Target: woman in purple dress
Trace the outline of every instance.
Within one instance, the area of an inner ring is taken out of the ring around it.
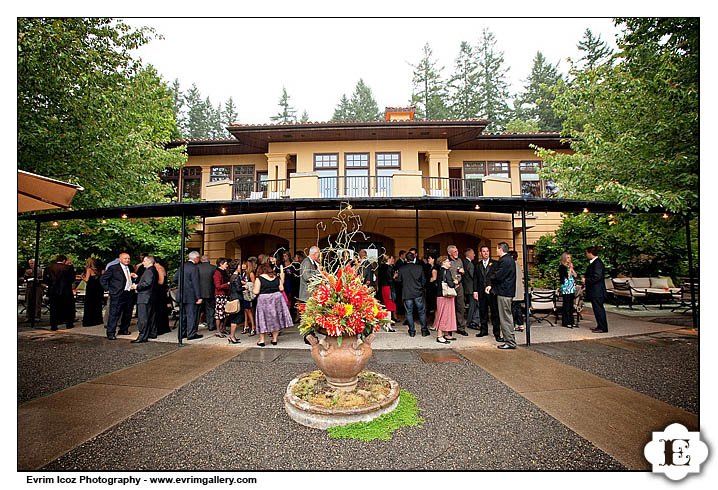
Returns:
[[[272,345],[277,345],[279,329],[293,327],[293,322],[283,294],[284,284],[284,272],[282,267],[278,277],[270,264],[261,264],[258,269],[258,275],[254,285],[253,291],[257,296],[257,303],[255,316],[256,320],[256,330],[260,337],[257,346],[264,347],[265,343],[265,334],[272,333]]]

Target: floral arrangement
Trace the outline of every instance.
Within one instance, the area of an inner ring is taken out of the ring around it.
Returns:
[[[379,331],[383,325],[391,322],[390,314],[373,295],[372,288],[362,283],[361,277],[351,265],[346,265],[334,274],[322,272],[318,281],[314,285],[310,297],[306,303],[299,306],[301,317],[299,328],[300,332],[304,335],[313,330],[327,335],[339,337],[339,343],[342,335],[358,335],[361,339]]]
[[[380,330],[383,325],[391,323],[390,314],[374,296],[372,287],[362,283],[361,274],[350,264],[342,264],[342,252],[349,249],[354,238],[358,233],[364,242],[369,240],[361,231],[361,218],[353,213],[351,204],[341,203],[339,214],[332,220],[339,230],[335,240],[327,238],[329,246],[322,250],[326,269],[315,275],[309,282],[310,297],[306,303],[298,306],[300,313],[299,331],[304,335],[313,330],[336,338],[339,345],[343,336],[357,335],[362,339]],[[320,223],[317,227],[326,230],[324,224]]]

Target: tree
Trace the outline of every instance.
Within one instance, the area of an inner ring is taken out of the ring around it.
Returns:
[[[281,123],[292,123],[296,122],[296,110],[290,104],[290,96],[288,95],[285,87],[283,87],[282,95],[279,100],[278,103],[280,110],[275,116],[271,116],[270,119],[273,121],[277,121]]]
[[[228,126],[239,121],[238,110],[231,96],[230,96],[226,102],[225,101],[224,109],[222,113],[222,124]]]
[[[205,137],[210,138],[223,138],[226,134],[222,120],[222,106],[220,102],[215,109],[212,108],[212,104],[208,96],[205,102],[205,104],[209,113],[208,131]]]
[[[447,83],[450,91],[449,102],[452,117],[462,119],[475,118],[479,116],[480,108],[479,94],[477,93],[478,71],[478,65],[471,46],[468,42],[462,41],[460,45],[460,50],[455,62],[455,66],[454,73]]]
[[[511,111],[507,103],[509,96],[509,84],[506,77],[508,69],[503,67],[504,61],[503,52],[497,51],[495,37],[490,31],[484,29],[475,49],[477,68],[477,82],[475,88],[478,99],[478,113],[491,121],[495,129],[501,130],[509,120]]]
[[[379,111],[377,102],[374,98],[371,89],[363,82],[363,78],[358,81],[351,99],[350,106],[351,115],[352,119],[361,121],[376,120],[380,119],[381,115]]]
[[[613,53],[612,49],[608,47],[607,43],[600,38],[600,35],[596,38],[588,27],[584,33],[583,39],[577,44],[577,48],[581,51],[585,52],[578,62],[585,62],[583,65],[585,69],[590,70],[599,64],[607,60]]]
[[[184,138],[180,130],[184,125],[182,108],[184,104],[183,97],[180,87],[179,80],[175,79],[172,86],[172,92],[174,104],[174,112],[175,126],[172,133],[171,139],[176,140]]]
[[[433,53],[428,43],[426,43],[423,49],[423,57],[417,65],[411,65],[414,69],[412,82],[413,88],[410,104],[416,107],[416,112],[415,114],[418,119],[443,119],[449,116],[449,111],[446,104],[446,90],[443,82],[441,78],[441,72],[444,67],[437,67],[437,61],[433,60]]]
[[[309,122],[309,116],[306,110],[305,109],[302,113],[300,120],[301,123],[305,123]]]
[[[189,90],[185,93],[184,100],[187,110],[187,114],[184,120],[185,124],[183,134],[188,138],[192,139],[207,138],[210,131],[210,126],[209,122],[210,116],[211,104],[208,106],[207,102],[203,100],[200,92],[195,83],[193,83]]]
[[[539,50],[534,57],[532,69],[524,87],[524,92],[517,97],[517,117],[534,120],[538,122],[541,131],[560,131],[562,121],[556,114],[552,106],[557,94],[552,90],[562,79],[557,67],[548,62]]]
[[[179,168],[187,161],[182,148],[166,150],[165,146],[175,130],[175,95],[151,66],[144,67],[132,58],[129,52],[151,40],[152,32],[148,27],[136,30],[110,19],[67,19],[19,18],[18,23],[17,82],[18,168],[43,175],[82,185],[84,189],[73,199],[73,208],[77,209],[163,202],[169,187],[159,181],[159,172],[166,168]],[[71,225],[58,227],[56,239],[43,241],[41,252],[44,261],[59,251],[73,256],[75,250],[88,250],[94,237],[77,232],[78,221]],[[179,248],[179,233],[169,234],[158,226],[147,225],[142,231],[126,222],[125,236],[136,236],[137,241],[149,243],[155,239]],[[18,223],[18,251],[35,242],[32,222]],[[106,230],[103,236],[115,254],[124,238]]]
[[[536,121],[529,120],[513,119],[507,123],[505,131],[515,133],[534,133],[539,132],[539,127]]]
[[[339,102],[331,119],[331,121],[346,121],[353,120],[350,101],[344,93]]]

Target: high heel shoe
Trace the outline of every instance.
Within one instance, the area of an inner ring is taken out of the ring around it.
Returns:
[[[277,345],[277,341],[271,341],[271,344],[275,346]]]
[[[254,336],[256,335],[256,331],[254,330],[252,330],[249,335],[249,337]]]
[[[447,340],[443,337],[437,337],[436,342],[444,344],[448,344],[450,342]]]
[[[240,343],[240,340],[235,338],[229,337],[227,337],[228,342],[232,344],[235,344]]]
[[[262,347],[266,346],[265,345],[265,343],[263,342],[257,342],[257,344],[255,345]]]

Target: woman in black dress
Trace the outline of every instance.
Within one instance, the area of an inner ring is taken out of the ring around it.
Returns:
[[[155,266],[158,276],[158,281],[156,287],[152,290],[151,301],[152,301],[156,325],[156,331],[157,335],[161,335],[171,331],[169,324],[168,290],[167,279],[167,267],[165,262],[155,257]]]
[[[82,326],[91,326],[103,324],[103,312],[104,292],[102,287],[99,282],[101,267],[97,260],[91,257],[86,260],[85,265],[86,269],[82,278],[86,283],[83,319]]]
[[[236,313],[229,314],[230,328],[230,333],[228,337],[229,343],[235,344],[241,342],[236,337],[235,333],[240,322],[244,322],[244,313],[242,307],[243,300],[242,296],[244,289],[242,282],[242,263],[238,260],[233,260],[227,270],[232,271],[230,278],[230,301],[239,300],[240,308]]]
[[[426,306],[427,316],[435,313],[437,308],[437,300],[438,292],[437,287],[440,282],[437,278],[441,264],[437,263],[437,254],[429,254],[427,257],[427,261],[425,266],[426,282]]]

